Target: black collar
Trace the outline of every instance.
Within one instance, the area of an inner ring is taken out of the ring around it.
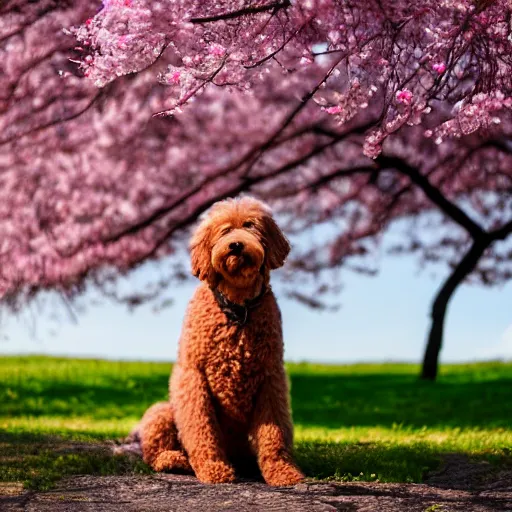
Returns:
[[[231,301],[217,289],[211,289],[220,308],[224,313],[229,321],[238,325],[241,326],[245,325],[248,319],[249,310],[257,308],[261,303],[262,299],[268,290],[267,286],[263,284],[260,294],[256,297],[245,301],[243,305]]]

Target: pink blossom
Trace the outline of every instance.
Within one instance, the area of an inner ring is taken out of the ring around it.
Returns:
[[[166,75],[166,77],[167,83],[172,84],[177,84],[180,82],[181,72],[178,70],[176,70]]]
[[[217,57],[222,57],[226,54],[226,50],[222,45],[216,44],[210,44],[208,47],[208,51],[210,55]]]
[[[371,133],[365,138],[363,146],[363,154],[369,158],[374,159],[378,157],[382,150],[382,144],[385,137],[384,132],[380,130],[378,130]]]
[[[334,106],[326,108],[325,107],[325,112],[332,115],[339,114],[343,112],[343,108],[340,106]]]
[[[413,97],[413,95],[411,91],[405,88],[406,89],[399,90],[397,91],[395,96],[398,103],[401,103],[405,105],[410,105],[412,101]]]
[[[432,65],[433,70],[440,74],[444,73],[445,69],[446,71],[446,66],[443,61],[439,63],[436,63]]]
[[[20,2],[7,2],[0,24],[13,31],[0,46],[0,91],[15,91],[0,96],[0,298],[18,297],[21,304],[29,292],[55,287],[77,295],[85,282],[100,283],[106,269],[115,274],[184,248],[185,230],[211,202],[238,193],[246,181],[254,185],[251,191],[272,202],[294,230],[302,232],[328,219],[343,220],[343,232],[331,240],[319,239],[319,248],[295,249],[292,263],[305,272],[344,262],[378,241],[392,222],[417,220],[419,214],[436,211],[436,207],[395,165],[391,156],[427,176],[439,191],[464,210],[469,203],[483,230],[502,225],[509,213],[512,162],[508,146],[481,147],[466,162],[465,155],[488,136],[499,142],[508,140],[511,132],[512,78],[503,62],[512,52],[506,0],[487,1],[485,26],[468,11],[467,27],[461,24],[460,2],[429,2],[427,11],[424,0],[352,3],[323,1],[283,2],[283,8],[232,18],[202,23],[201,18],[223,17],[230,3],[211,0],[178,2],[109,0],[97,13],[94,2],[51,2],[55,10],[38,12],[38,2],[27,2],[22,12],[11,12]],[[437,223],[431,231],[421,227],[402,239],[405,249],[412,248],[425,259],[436,257],[450,263],[467,248],[467,231],[461,229],[448,241],[435,238],[453,219],[432,216]],[[62,26],[71,27],[82,48],[80,62],[88,81],[65,68],[69,58],[76,58],[76,39],[61,37]],[[498,275],[491,282],[509,279],[511,260],[491,252],[485,262]],[[453,48],[449,80],[436,80],[436,75],[447,72],[446,51]],[[461,43],[471,33],[485,53]],[[173,120],[151,117],[157,112],[174,113]],[[325,41],[321,56],[316,55],[318,41]],[[388,20],[393,20],[402,30],[392,30]],[[110,83],[104,94],[96,89]],[[62,79],[55,71],[66,71]],[[425,234],[425,242],[414,239]],[[478,277],[482,261],[473,275]]]
[[[104,7],[108,9],[108,8],[117,6],[122,7],[131,7],[132,3],[132,0],[103,0],[103,3]]]

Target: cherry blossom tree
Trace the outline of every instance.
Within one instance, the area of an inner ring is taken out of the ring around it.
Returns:
[[[504,241],[512,230],[512,161],[511,124],[512,4],[510,0],[406,1],[279,0],[275,1],[119,0],[81,2],[48,0],[32,3],[8,0],[0,8],[0,141],[2,258],[0,296],[14,308],[42,289],[58,289],[69,297],[81,291],[86,281],[101,287],[148,260],[162,258],[180,249],[187,227],[216,200],[248,191],[268,200],[280,214],[291,236],[327,223],[333,235],[309,247],[297,249],[283,278],[296,298],[317,306],[320,294],[330,288],[320,279],[315,297],[303,296],[297,283],[297,275],[321,275],[341,265],[368,272],[367,255],[373,254],[388,226],[403,218],[411,226],[393,252],[416,252],[424,262],[444,261],[452,270],[433,302],[431,327],[421,376],[432,380],[436,375],[447,305],[459,284],[468,279],[493,286],[512,277],[512,252]]]

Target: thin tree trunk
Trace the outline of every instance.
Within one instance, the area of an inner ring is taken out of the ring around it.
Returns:
[[[431,317],[431,326],[424,356],[422,369],[421,378],[425,380],[435,380],[438,372],[438,360],[443,340],[444,323],[448,304],[453,294],[457,288],[474,269],[480,258],[493,239],[481,238],[474,241],[470,249],[455,268],[438,292],[432,306]]]

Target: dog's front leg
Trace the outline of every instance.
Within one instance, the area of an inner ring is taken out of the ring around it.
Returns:
[[[274,370],[267,374],[258,395],[250,433],[250,440],[257,457],[258,463],[264,479],[269,485],[280,486],[293,485],[301,481],[305,477],[294,463],[292,458],[293,440],[293,429],[288,398],[288,387],[283,366],[279,364]]]
[[[199,480],[205,483],[221,483],[232,482],[235,478],[234,468],[228,462],[223,444],[223,440],[210,396],[207,383],[204,376],[197,368],[183,368],[176,366],[173,371],[171,379],[171,400],[181,443],[188,455],[190,464]]]

